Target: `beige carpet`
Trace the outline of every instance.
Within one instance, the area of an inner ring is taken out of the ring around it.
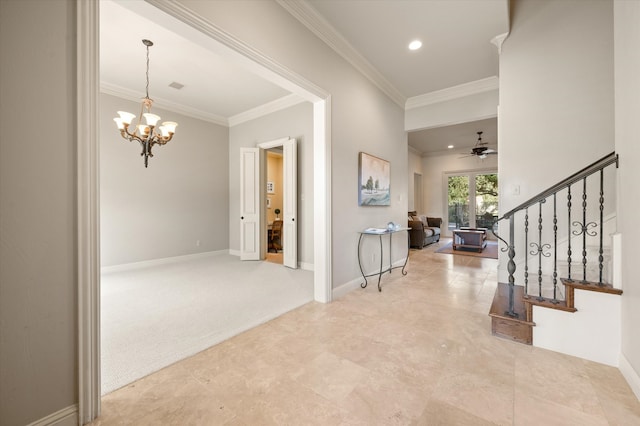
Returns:
[[[226,254],[168,263],[151,267],[102,274],[101,291],[101,354],[102,394],[106,394],[178,361],[184,359],[313,300],[313,272],[298,269],[294,270],[269,262],[241,262],[238,257]]]
[[[450,242],[441,248],[436,251],[436,253],[450,254],[471,256],[498,259],[498,243],[495,241],[488,241],[486,246],[481,253],[476,250],[460,248],[462,249],[453,250],[452,242]]]

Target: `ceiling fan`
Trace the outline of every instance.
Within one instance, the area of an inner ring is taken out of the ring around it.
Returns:
[[[497,154],[496,150],[487,147],[487,142],[482,142],[482,136],[483,132],[478,130],[478,140],[476,143],[475,147],[472,148],[470,153],[464,157],[472,156],[476,156],[481,159],[485,158],[489,155]]]

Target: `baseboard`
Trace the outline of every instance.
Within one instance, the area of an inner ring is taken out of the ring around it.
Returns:
[[[308,271],[314,271],[314,263],[300,262],[298,264],[300,269]]]
[[[314,271],[314,265],[313,263],[303,262],[298,262],[298,268],[304,270],[310,271]],[[237,250],[229,249],[229,254],[235,256],[239,257],[241,253],[239,250]]]
[[[350,292],[356,289],[361,288],[361,285],[364,281],[363,276],[358,277],[339,286],[332,289],[332,300],[335,300],[344,296]],[[405,264],[405,260],[403,259],[397,261],[392,264],[393,268],[401,267]],[[372,280],[376,280],[375,286],[377,283],[377,279],[375,275],[368,278],[369,285],[372,284]],[[376,273],[376,270],[371,272],[367,272],[367,275]]]
[[[103,274],[127,271],[142,268],[167,264],[184,261],[192,260],[214,256],[228,254],[230,250],[226,250],[212,251],[172,257],[167,258],[153,259],[145,261],[102,267],[100,272]]]
[[[623,354],[621,353],[619,363],[619,369],[628,383],[635,395],[640,401],[640,376],[631,365]]]
[[[332,289],[332,300],[336,300],[344,296],[350,292],[356,289],[360,288],[360,286],[363,281],[362,276]]]
[[[78,419],[78,404],[73,405],[65,408],[49,415],[43,418],[31,423],[27,426],[76,426],[79,424]]]

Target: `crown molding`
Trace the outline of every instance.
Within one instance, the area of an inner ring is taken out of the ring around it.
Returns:
[[[354,67],[375,85],[393,101],[399,106],[404,108],[407,98],[394,86],[368,61],[322,16],[305,0],[276,0],[276,2],[305,26]]]
[[[423,154],[422,152],[410,145],[408,145],[408,152],[421,157]]]
[[[223,126],[230,127],[285,109],[303,102],[306,100],[295,94],[290,94],[283,97],[240,113],[228,118],[209,113],[173,102],[158,98],[154,99],[154,106],[191,117]],[[100,86],[100,92],[129,100],[138,103],[144,97],[143,93],[108,83],[103,81]]]
[[[235,115],[228,118],[228,125],[231,127],[248,121],[253,120],[272,113],[294,106],[303,102],[306,100],[295,94],[291,94],[243,112]]]
[[[490,40],[490,43],[494,44],[497,48],[498,49],[498,53],[501,54],[502,46],[502,45],[509,34],[509,31],[504,33],[496,36]]]
[[[483,79],[474,81],[427,93],[407,99],[404,110],[408,110],[433,104],[477,94],[494,90],[498,90],[499,86],[499,80],[497,76],[494,76]]]
[[[229,126],[228,120],[224,117],[214,114],[208,113],[198,109],[180,104],[160,98],[153,99],[155,107],[164,109],[198,119],[227,127]],[[99,90],[103,93],[115,96],[139,103],[142,98],[144,98],[144,93],[133,90],[109,83],[101,81]]]

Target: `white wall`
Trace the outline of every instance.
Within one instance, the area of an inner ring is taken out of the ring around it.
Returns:
[[[357,231],[367,227],[383,225],[390,221],[403,223],[406,219],[407,197],[407,160],[408,156],[406,134],[403,129],[403,112],[401,107],[394,103],[349,64],[276,3],[263,1],[227,1],[205,2],[194,0],[180,0],[182,4],[261,52],[331,94],[332,182],[332,230],[333,284],[334,288],[357,278],[360,273],[357,260]],[[390,161],[392,170],[391,183],[392,207],[359,207],[357,202],[358,180],[358,154],[360,150]]]
[[[576,1],[522,0],[512,2],[512,18],[510,34],[503,44],[500,59],[500,108],[498,124],[499,146],[500,210],[505,212],[580,169],[614,150],[613,89],[613,40],[612,1]],[[500,279],[506,279],[504,256],[501,252]],[[512,192],[513,187],[520,187],[519,196]]]
[[[447,204],[445,198],[445,188],[447,184],[446,173],[459,172],[484,171],[496,172],[497,166],[497,159],[498,155],[490,155],[483,159],[468,156],[464,153],[455,153],[451,154],[426,156],[422,158],[423,180],[423,196],[424,214],[435,217],[440,217],[446,221],[447,209]],[[503,207],[499,206],[501,212]]]
[[[313,185],[313,105],[306,102],[232,127],[229,131],[229,150],[228,154],[229,172],[229,184],[230,202],[228,206],[230,221],[228,232],[229,249],[233,251],[240,251],[240,200],[239,196],[240,186],[240,147],[256,147],[257,144],[287,137],[296,138],[298,146],[298,262],[309,264],[314,264],[313,253],[313,200],[314,196]],[[276,207],[272,205],[272,210]]]
[[[77,287],[76,208],[75,63],[75,1],[56,0],[34,2],[0,1],[0,115],[2,134],[0,141],[0,424],[5,425],[25,425],[77,403]]]
[[[636,277],[637,243],[640,239],[640,229],[638,225],[638,213],[640,209],[640,192],[637,187],[640,180],[640,168],[636,164],[640,154],[640,144],[638,140],[637,122],[640,115],[640,74],[640,3],[635,1],[615,1],[614,6],[615,30],[615,98],[616,114],[615,118],[616,150],[620,156],[620,167],[618,171],[619,183],[618,212],[618,223],[622,239],[622,286],[624,293],[622,299],[622,356],[621,365],[630,367],[623,373],[640,399],[640,340],[637,326],[640,322],[640,283]]]
[[[157,108],[152,110],[164,119],[179,122],[173,139],[167,145],[153,147],[154,157],[149,159],[149,166],[145,169],[139,143],[123,140],[112,119],[119,109],[139,114],[140,104],[109,95],[100,94],[100,192],[101,228],[101,263],[102,267],[176,256],[228,249],[229,200],[228,140],[228,128]]]
[[[490,90],[484,92],[472,94],[457,98],[418,107],[407,109],[405,116],[405,129],[408,131],[438,127],[480,120],[495,117],[499,96],[498,90]]]

